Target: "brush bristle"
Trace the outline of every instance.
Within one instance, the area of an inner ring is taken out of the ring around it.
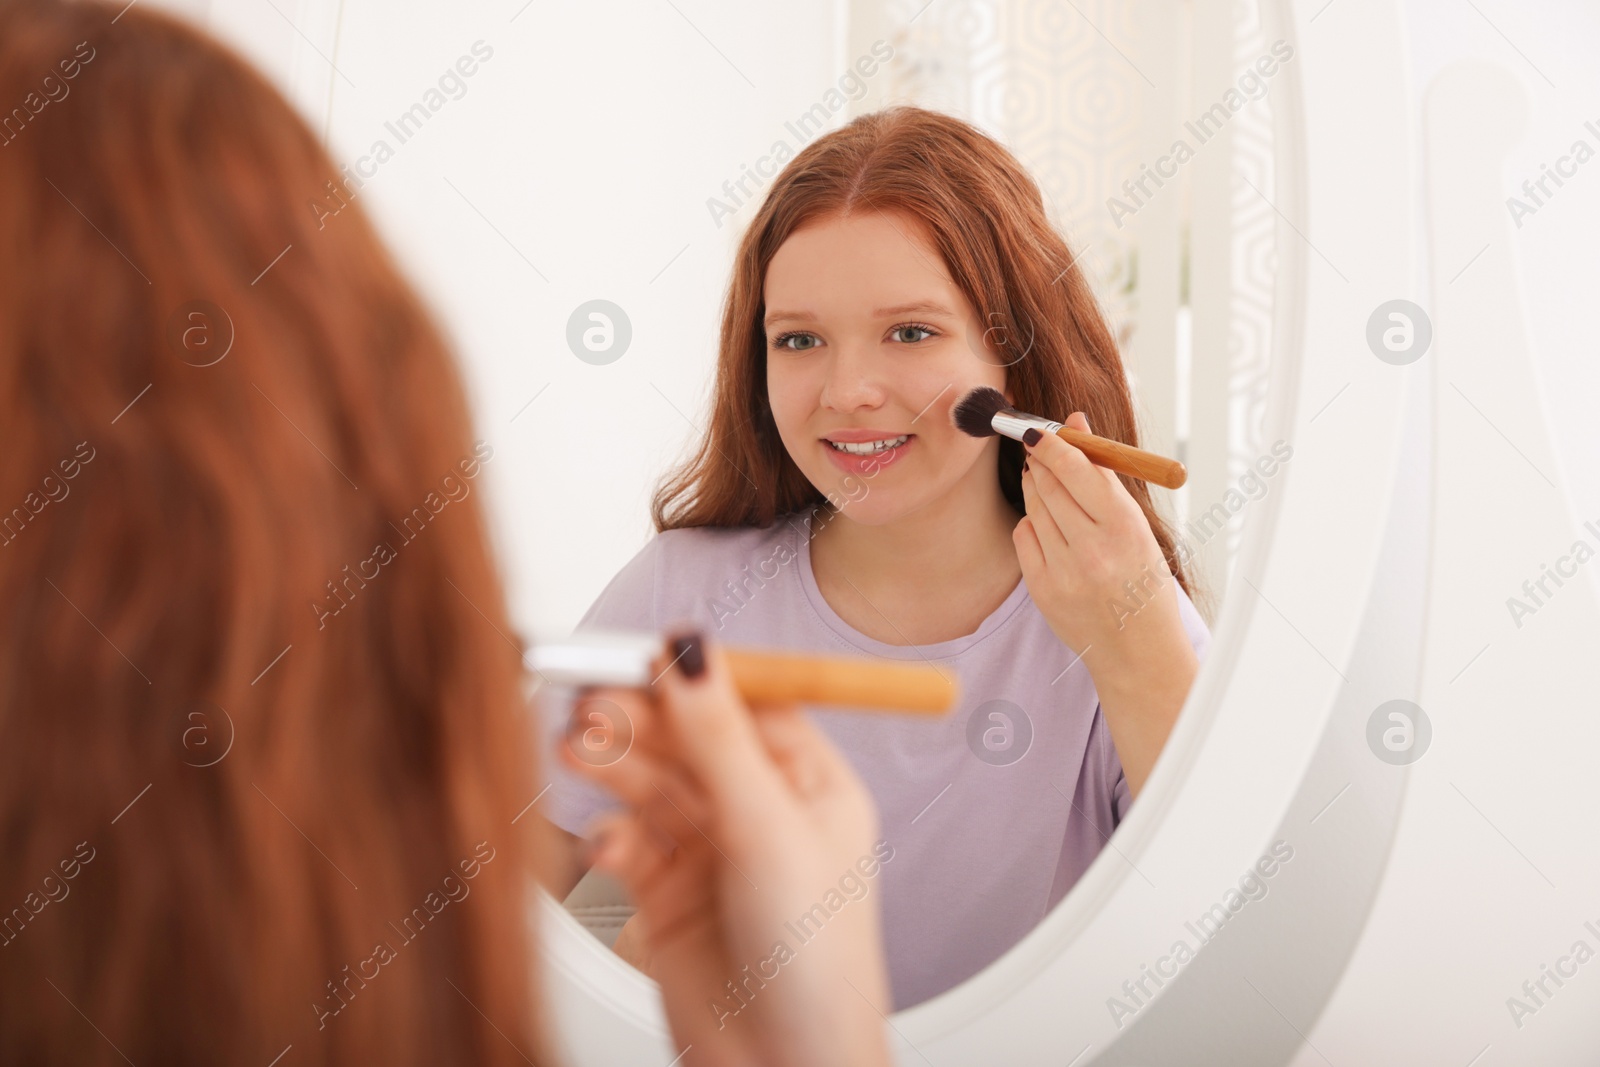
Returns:
[[[990,387],[977,387],[968,392],[951,410],[952,421],[957,429],[971,436],[980,438],[997,435],[991,422],[996,414],[1013,410],[1000,391]]]

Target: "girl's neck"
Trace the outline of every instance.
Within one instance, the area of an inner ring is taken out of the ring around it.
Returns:
[[[991,476],[987,483],[967,492],[953,492],[914,512],[884,524],[869,527],[850,519],[847,511],[828,522],[811,541],[812,569],[824,594],[838,610],[841,602],[860,597],[878,608],[867,615],[885,612],[904,615],[893,628],[918,644],[950,639],[972,632],[1014,589],[1022,574],[1010,536],[1021,515],[1011,506]],[[943,625],[931,632],[910,618],[923,604],[939,606]],[[963,609],[953,615],[948,609],[957,605]],[[907,626],[922,632],[912,635]]]

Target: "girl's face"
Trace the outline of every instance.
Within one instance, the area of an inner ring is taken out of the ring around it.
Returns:
[[[893,212],[834,216],[810,222],[790,235],[771,259],[765,281],[768,392],[776,426],[787,451],[808,481],[853,519],[871,526],[892,522],[957,493],[977,501],[999,494],[996,470],[998,438],[973,439],[952,426],[949,411],[972,388],[986,385],[1005,392],[1005,356],[985,341],[985,323],[950,277],[923,224],[908,214]]]

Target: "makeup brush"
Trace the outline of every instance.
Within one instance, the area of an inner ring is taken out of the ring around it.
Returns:
[[[895,712],[935,715],[947,712],[958,699],[959,687],[954,677],[928,663],[897,663],[874,659],[808,655],[726,646],[724,650],[738,692],[751,705],[789,703],[835,705]],[[534,643],[523,661],[550,685],[644,687],[654,682],[651,661],[665,647],[662,637],[648,633],[590,630],[574,634],[566,640]]]
[[[1036,428],[1045,433],[1053,433],[1082,450],[1093,462],[1123,474],[1172,489],[1182,486],[1186,480],[1186,469],[1181,462],[1067,426],[1060,422],[1021,412],[1012,407],[998,390],[988,387],[976,387],[969,392],[952,408],[951,419],[956,428],[971,436],[980,438],[1001,435],[1021,441],[1028,428]]]

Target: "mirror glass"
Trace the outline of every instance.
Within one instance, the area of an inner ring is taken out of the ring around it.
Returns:
[[[291,12],[212,4],[206,17],[284,85],[346,165],[306,201],[326,226],[354,202],[373,217],[458,344],[489,456],[475,490],[485,492],[522,633],[563,635],[583,621],[637,630],[691,621],[721,640],[927,662],[961,681],[962,698],[944,721],[816,708],[812,714],[868,780],[883,814],[883,839],[799,925],[797,937],[870,893],[882,904],[896,1010],[934,997],[990,964],[1055,906],[1107,842],[1133,799],[1096,694],[1094,648],[1075,650],[1053,630],[1030,596],[1008,534],[999,553],[961,555],[986,536],[953,500],[964,492],[1005,517],[995,478],[963,475],[991,447],[953,433],[948,411],[969,386],[1011,387],[1041,333],[1020,305],[968,299],[926,219],[894,211],[817,218],[782,242],[764,276],[755,319],[766,386],[753,427],[713,405],[720,330],[741,240],[788,165],[862,117],[904,104],[954,117],[1004,148],[981,167],[1020,166],[1037,186],[1048,223],[1062,239],[1059,273],[1031,284],[1082,293],[1075,329],[1101,330],[1122,359],[1126,409],[1143,448],[1186,465],[1183,488],[1148,490],[1184,574],[1182,628],[1201,662],[1243,528],[1294,453],[1290,442],[1265,440],[1275,260],[1272,110],[1295,50],[1266,30],[1255,2],[1225,10],[1179,2],[1172,19],[1138,19],[1127,0],[1053,4],[1019,0],[848,0],[832,5],[449,5],[307,0]],[[792,471],[707,451],[724,480],[719,514],[734,514],[752,498],[780,498],[769,479],[801,477],[838,509],[787,511],[769,526],[680,530],[656,540],[651,508],[659,488],[723,425],[793,456]],[[593,875],[551,889],[604,945],[614,945],[632,908],[617,886]],[[597,799],[553,768],[549,787],[522,813],[578,832]],[[848,428],[904,436],[907,478],[820,436]],[[623,758],[627,733],[602,708],[582,709],[587,759]],[[539,693],[550,745],[561,743],[571,694]],[[1160,584],[1137,586],[1107,615],[1135,618]],[[907,550],[934,561],[916,582],[891,563]],[[1066,379],[1089,397],[1095,380],[1080,367]],[[887,346],[924,347],[914,369]],[[918,538],[902,538],[918,508],[927,516]],[[874,318],[883,303],[920,307]]]

